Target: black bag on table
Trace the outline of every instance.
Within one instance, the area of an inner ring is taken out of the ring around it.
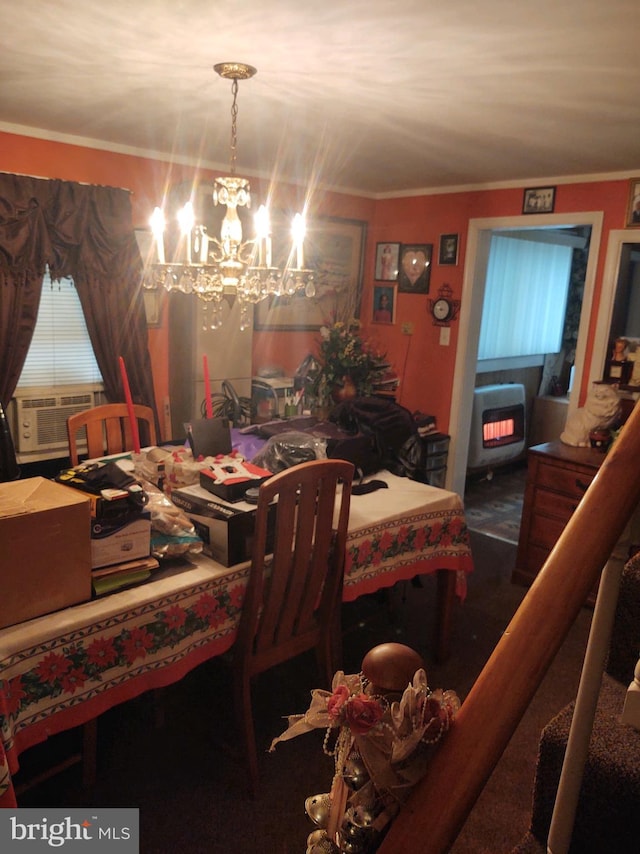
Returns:
[[[385,468],[397,475],[404,476],[406,472],[403,464],[399,457],[400,450],[410,438],[416,434],[417,426],[410,411],[395,402],[380,397],[356,397],[338,404],[330,413],[330,420],[346,431],[354,434],[360,433],[373,438],[375,452],[380,462],[378,469]]]

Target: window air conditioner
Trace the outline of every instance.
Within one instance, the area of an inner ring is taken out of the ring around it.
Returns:
[[[66,453],[68,449],[68,440],[66,426],[67,418],[71,415],[107,402],[101,385],[59,386],[53,389],[33,388],[17,389],[11,404],[14,410],[13,431],[14,444],[17,454],[28,454],[48,452],[59,450]]]

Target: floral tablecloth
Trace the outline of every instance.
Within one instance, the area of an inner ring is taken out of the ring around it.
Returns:
[[[20,752],[56,733],[77,726],[146,690],[175,682],[198,664],[231,648],[244,598],[249,563],[227,568],[203,556],[162,568],[144,585],[0,630],[0,806],[15,806],[11,777],[18,769]],[[375,476],[388,483],[388,488],[352,497],[343,599],[348,601],[419,574],[445,569],[456,573],[456,594],[464,599],[466,575],[473,567],[462,503],[456,494],[384,473]]]

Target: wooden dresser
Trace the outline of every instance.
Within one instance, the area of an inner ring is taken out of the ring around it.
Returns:
[[[530,585],[539,571],[605,458],[605,454],[598,450],[568,446],[558,440],[530,447],[528,451],[528,469],[515,569],[511,578],[516,583]],[[596,598],[592,595],[589,600],[592,605]]]

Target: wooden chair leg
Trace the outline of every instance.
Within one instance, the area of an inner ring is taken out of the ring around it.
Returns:
[[[243,745],[243,750],[249,773],[249,784],[251,795],[256,798],[259,788],[259,777],[251,692],[250,678],[243,674],[236,674],[234,682],[236,715]]]
[[[450,643],[453,614],[456,599],[455,592],[456,573],[450,570],[440,569],[437,572],[437,603],[435,648],[436,652],[436,659],[438,663],[443,663],[448,660],[450,653]]]

